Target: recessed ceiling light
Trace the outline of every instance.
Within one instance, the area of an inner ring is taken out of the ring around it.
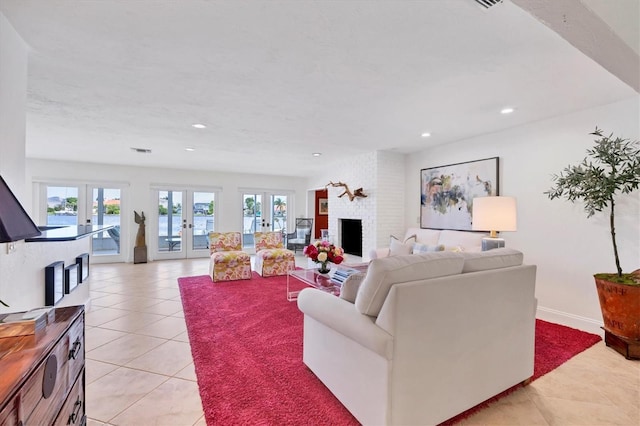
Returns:
[[[199,129],[203,129],[207,127],[203,124],[197,123],[196,124],[192,124],[192,127]]]
[[[502,115],[503,114],[509,114],[514,112],[514,108],[509,107],[505,107],[507,108],[504,108],[500,111]]]
[[[421,134],[421,137],[426,138],[431,136],[431,133],[427,132],[425,132]]]
[[[313,155],[312,156],[316,157],[320,157],[322,154],[323,153],[315,152],[311,154]]]
[[[187,147],[189,148],[185,148],[186,151],[191,152],[195,151],[195,149],[193,148]]]

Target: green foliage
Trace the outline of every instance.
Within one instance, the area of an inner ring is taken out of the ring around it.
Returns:
[[[244,216],[260,216],[261,214],[261,203],[259,202],[256,203],[254,198],[253,197],[249,197],[244,199],[245,206],[243,210],[244,212]]]
[[[273,201],[275,213],[278,214],[282,215],[286,210],[286,202],[282,200],[282,199],[278,197]]]
[[[244,203],[245,203],[244,214],[246,216],[250,216],[254,215],[255,200],[252,198],[245,198]]]
[[[207,215],[209,215],[209,216],[213,214],[215,205],[214,204],[214,200],[210,201],[208,208]]]
[[[119,215],[120,213],[120,206],[118,205],[107,205],[105,208],[105,213],[109,215]]]
[[[597,279],[601,279],[610,282],[627,285],[634,286],[640,286],[640,275],[634,273],[626,274],[622,274],[622,276],[618,276],[617,274],[607,274],[601,273],[603,274],[596,274],[593,276]]]
[[[160,205],[158,206],[159,210],[159,214],[162,215],[167,215],[168,213],[168,209],[162,205]]]
[[[610,227],[618,276],[622,276],[622,270],[620,266],[615,233],[615,197],[620,194],[628,194],[638,189],[640,185],[640,142],[613,136],[604,136],[601,129],[597,128],[590,134],[598,137],[593,148],[587,150],[587,155],[580,164],[566,167],[560,174],[551,176],[555,185],[545,193],[550,199],[563,198],[571,202],[582,201],[588,219],[597,212],[601,212],[606,208],[610,208]]]
[[[77,197],[67,197],[66,200],[66,204],[71,207],[73,211],[77,211],[77,205],[78,201]]]

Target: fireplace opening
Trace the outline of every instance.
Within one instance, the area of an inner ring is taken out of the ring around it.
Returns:
[[[348,254],[353,254],[351,255],[362,257],[362,221],[358,219],[341,219],[341,242],[343,250]]]

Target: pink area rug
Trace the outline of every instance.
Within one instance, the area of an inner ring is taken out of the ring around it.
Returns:
[[[344,425],[359,424],[356,420],[302,362],[303,317],[295,302],[286,301],[286,277],[262,278],[254,272],[252,280],[213,283],[208,275],[178,278],[195,368],[207,425]],[[534,379],[547,373],[600,340],[599,336],[539,320],[536,324],[536,347]],[[456,417],[453,421],[469,416],[510,390]]]

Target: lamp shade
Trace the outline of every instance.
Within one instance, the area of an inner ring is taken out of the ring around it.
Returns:
[[[482,231],[517,231],[517,222],[516,199],[512,197],[495,196],[489,197],[477,197],[473,199],[472,218],[472,229]]]
[[[32,237],[38,236],[42,233],[28,215],[20,203],[9,188],[3,178],[0,175],[0,243],[16,241]]]

